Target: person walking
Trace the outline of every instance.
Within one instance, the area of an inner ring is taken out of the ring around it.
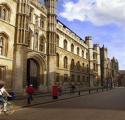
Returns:
[[[30,104],[31,104],[32,99],[33,101],[33,96],[32,96],[34,92],[34,89],[31,83],[26,89],[27,97],[27,103]]]
[[[5,86],[5,82],[4,81],[0,81],[0,101],[3,105],[3,109],[5,113],[7,110],[6,105],[7,107],[7,104],[4,99],[4,97],[5,95],[9,97],[12,97],[7,91],[4,86]],[[0,110],[0,112],[1,112],[1,111]]]

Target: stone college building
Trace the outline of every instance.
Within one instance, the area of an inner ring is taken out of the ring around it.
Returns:
[[[85,87],[106,86],[113,83],[114,71],[117,72],[118,70],[118,62],[114,57],[112,62],[108,57],[108,50],[103,45],[102,49],[98,44],[93,44],[92,36],[86,36],[85,39],[80,38],[79,36],[57,19],[56,8],[57,0],[44,0],[44,4],[42,4],[37,0],[0,0],[0,80],[5,80],[7,89],[14,90],[18,92],[22,92],[26,85],[33,84],[34,88],[40,91],[46,91],[51,90],[51,86],[54,84],[62,85],[67,88],[71,84],[80,85],[81,87]]]

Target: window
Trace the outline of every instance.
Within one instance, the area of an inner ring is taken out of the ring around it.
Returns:
[[[82,81],[85,82],[85,76],[82,76]]]
[[[89,77],[86,77],[86,82],[89,82]]]
[[[64,68],[68,68],[68,60],[66,56],[64,58]]]
[[[87,72],[89,72],[89,65],[87,63]]]
[[[83,63],[82,63],[82,68],[83,72],[85,68],[85,64]]]
[[[84,51],[82,49],[82,56],[84,59]]]
[[[64,82],[68,82],[68,74],[64,74]]]
[[[87,51],[86,55],[86,59],[89,59],[89,55]]]
[[[43,17],[41,15],[40,20],[40,27],[43,28],[44,28],[45,24],[44,26],[44,21],[45,21]]]
[[[57,34],[56,39],[56,46],[59,47],[59,36]]]
[[[6,16],[7,12],[5,8],[3,9],[2,10],[2,14],[1,18],[4,20],[6,20]]]
[[[80,75],[78,75],[77,78],[77,82],[80,82]]]
[[[71,76],[71,81],[74,82],[75,81],[75,77],[73,73]]]
[[[39,23],[38,20],[38,15],[35,15],[35,24],[37,27]]]
[[[0,55],[5,56],[7,56],[8,48],[8,38],[6,34],[2,33],[0,33]]]
[[[94,62],[93,65],[94,71],[96,71],[96,64]]]
[[[64,40],[64,49],[67,50],[67,42],[68,41]]]
[[[0,37],[0,55],[3,55],[3,48],[4,46],[3,41],[3,37]]]
[[[59,54],[57,52],[56,56],[57,60],[56,58],[56,66],[59,67]]]
[[[97,59],[97,56],[94,52],[93,57],[93,59]]]
[[[75,45],[71,44],[71,52],[75,53],[74,52],[74,46]]]
[[[79,60],[76,65],[77,65],[77,69],[79,72],[81,68]]]
[[[59,82],[60,80],[60,74],[58,73],[56,73],[56,82]]]
[[[11,20],[10,19],[10,9],[7,4],[1,4],[0,7],[0,19],[7,21]]]
[[[45,52],[45,38],[46,37],[42,36],[40,37],[39,50],[39,51],[44,52]]]
[[[36,31],[35,35],[35,39],[33,44],[34,46],[34,50],[38,50],[38,33]]]
[[[71,70],[74,70],[75,65],[74,60],[73,58],[71,61]]]
[[[31,47],[32,46],[32,42],[33,32],[30,28],[29,31],[29,33],[28,37],[29,35],[28,40],[28,47]]]
[[[4,66],[0,66],[0,80],[1,80],[5,81],[6,71],[6,67]]]
[[[79,47],[77,47],[77,55],[79,55]]]
[[[2,7],[1,5],[0,7],[0,17],[1,19],[2,11],[2,9],[1,11]]]
[[[29,18],[30,22],[33,22],[33,10],[34,10],[31,6],[30,9]]]

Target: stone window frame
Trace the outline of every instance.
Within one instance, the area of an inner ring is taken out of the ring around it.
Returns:
[[[64,68],[66,68],[67,70],[68,66],[68,59],[66,55],[64,58]]]
[[[34,12],[34,8],[30,6],[30,7],[29,20],[32,24],[33,22],[33,18]]]
[[[71,47],[71,52],[74,53],[74,44],[72,42]]]
[[[60,57],[58,53],[56,53],[56,66],[59,67],[59,63]]]
[[[77,82],[80,82],[81,80],[81,76],[79,75],[77,75]]]
[[[62,81],[67,82],[68,82],[68,76],[69,78],[68,74],[64,74],[64,80]]]
[[[82,70],[84,73],[85,67],[85,63],[82,63]]]
[[[72,74],[71,77],[71,82],[75,82],[75,74]]]
[[[76,63],[77,69],[79,72],[81,69],[80,61],[79,61]]]
[[[6,76],[7,66],[4,66],[0,65],[0,80],[5,81],[6,81]]]
[[[9,38],[8,40],[8,35],[4,33],[0,33],[0,55],[3,56],[7,56],[8,52],[8,42]]]
[[[68,43],[66,39],[63,41],[63,45],[64,45],[63,47],[66,51],[68,47]]]
[[[43,53],[45,53],[45,49],[46,39],[44,35],[41,35],[39,39],[39,51]],[[41,48],[42,48],[42,49],[41,50]]]
[[[73,58],[71,61],[71,65],[70,69],[73,70],[74,70],[75,66],[75,62]]]
[[[77,55],[79,55],[80,49],[81,48],[77,47]]]
[[[59,35],[56,35],[56,46],[59,47]]]
[[[45,27],[45,18],[41,13],[40,18],[40,28],[44,29]]]
[[[56,73],[56,81],[54,82],[60,82],[60,73]]]
[[[9,6],[5,3],[1,3],[0,6],[0,19],[5,21],[10,22],[11,14],[11,10]]]
[[[84,59],[84,50],[82,50],[82,56]]]

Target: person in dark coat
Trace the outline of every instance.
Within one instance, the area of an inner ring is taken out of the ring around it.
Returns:
[[[26,88],[27,98],[27,103],[30,104],[31,104],[32,99],[33,101],[33,96],[32,96],[34,92],[34,88],[33,88],[32,84],[30,85]]]

